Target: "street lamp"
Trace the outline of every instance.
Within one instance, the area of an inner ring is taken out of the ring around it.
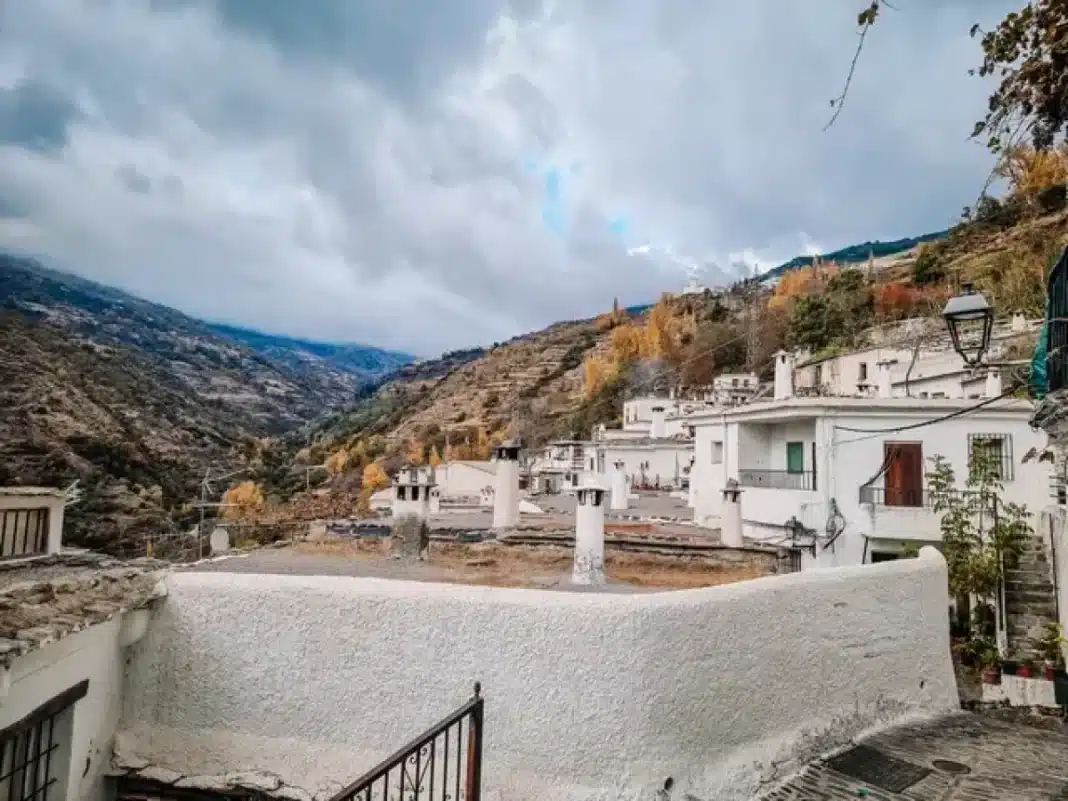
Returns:
[[[974,291],[971,282],[962,284],[962,294],[950,299],[943,310],[943,316],[947,324],[954,348],[962,358],[967,366],[974,367],[979,365],[990,343],[994,313],[983,295]]]

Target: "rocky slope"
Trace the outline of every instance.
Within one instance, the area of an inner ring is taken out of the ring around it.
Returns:
[[[296,353],[307,343],[291,342],[290,356],[282,358],[279,341],[257,349],[178,312],[78,278],[48,270],[31,261],[5,256],[0,257],[0,483],[64,485],[78,478],[83,489],[83,501],[71,509],[69,540],[96,546],[137,542],[141,531],[187,524],[199,477],[210,464],[221,470],[263,458],[264,438],[285,433],[331,409],[347,407],[367,392],[370,380],[399,357],[391,354],[382,365],[344,366],[352,351],[332,360],[329,353],[305,360]]]

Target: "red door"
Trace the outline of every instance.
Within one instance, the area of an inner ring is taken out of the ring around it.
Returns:
[[[887,506],[899,506],[918,507],[923,505],[923,481],[924,477],[922,449],[922,443],[901,443],[889,442],[884,445],[887,465],[885,484],[885,502]]]

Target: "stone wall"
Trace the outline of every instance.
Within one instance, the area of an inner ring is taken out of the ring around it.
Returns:
[[[919,559],[766,578],[706,589],[644,594],[593,594],[346,578],[182,572],[168,577],[169,594],[128,666],[122,742],[133,758],[185,776],[260,770],[322,799],[466,700],[478,680],[486,699],[485,795],[486,799],[652,799],[670,776],[679,798],[747,799],[800,765],[870,727],[957,709],[956,688],[949,653],[945,562],[935,551],[925,548]]]

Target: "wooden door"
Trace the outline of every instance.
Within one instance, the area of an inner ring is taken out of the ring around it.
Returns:
[[[885,502],[887,506],[899,506],[918,507],[923,505],[923,488],[924,478],[922,448],[922,443],[901,443],[889,442],[884,445],[887,465],[885,481]]]

